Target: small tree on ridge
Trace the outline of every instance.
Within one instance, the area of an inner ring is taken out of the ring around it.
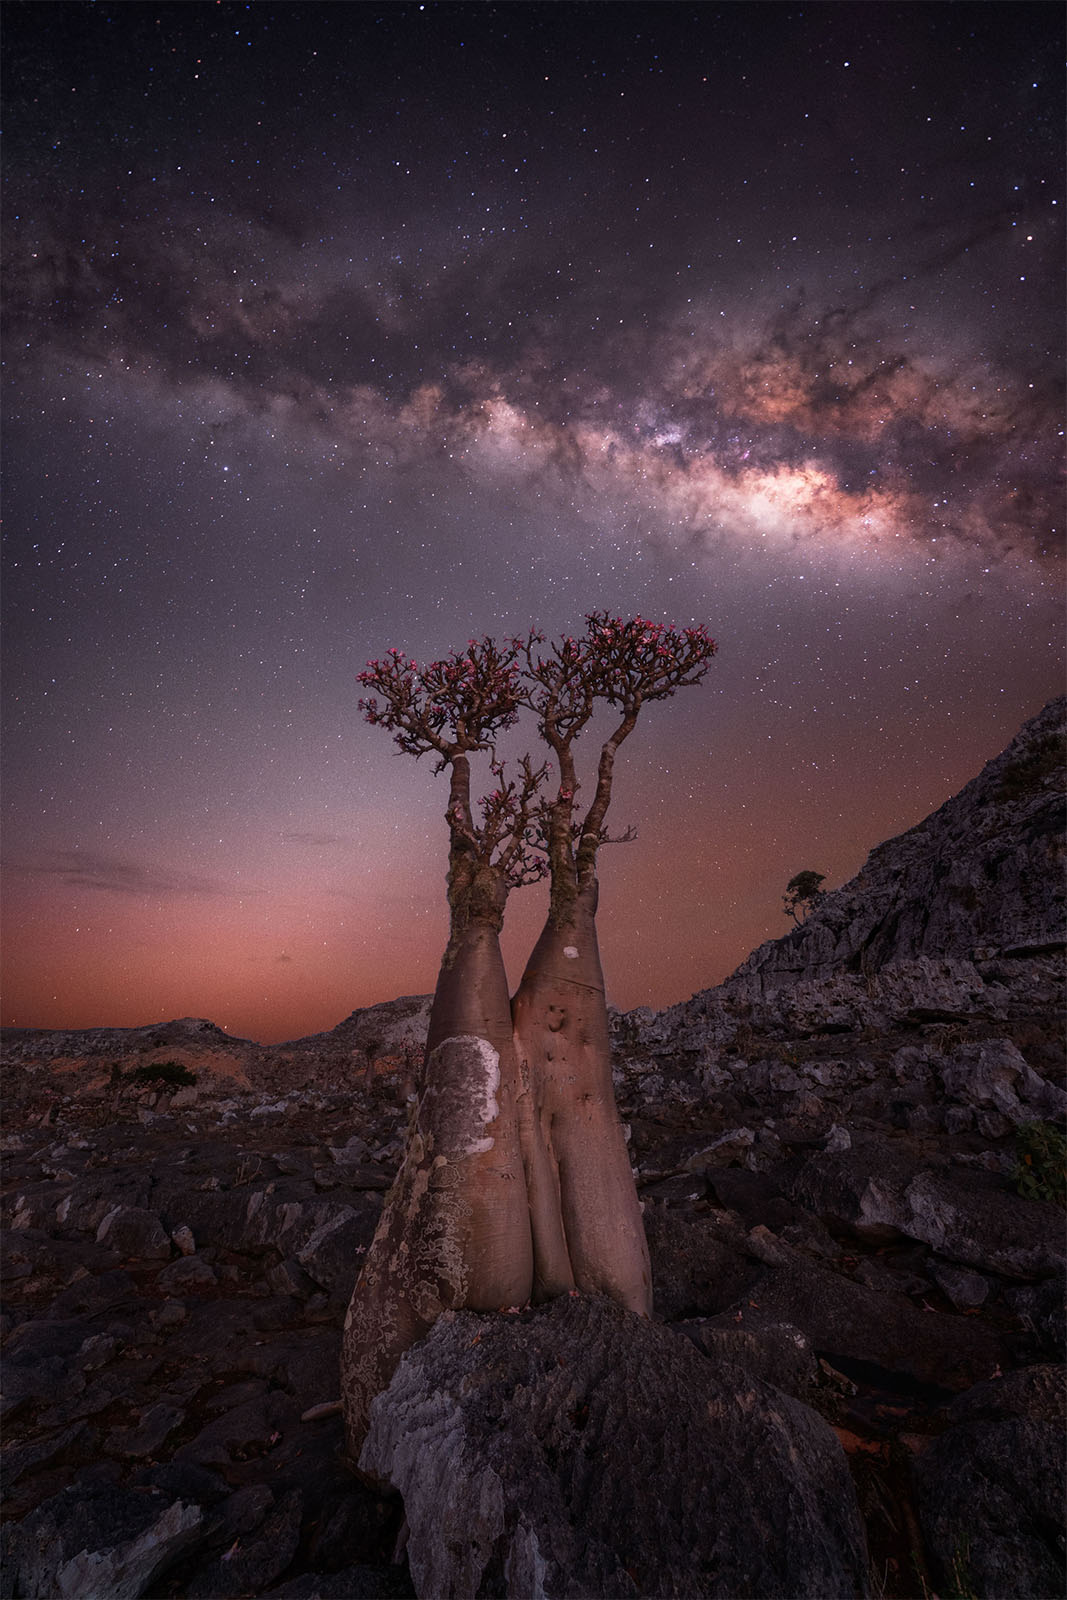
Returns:
[[[812,911],[825,892],[820,887],[826,875],[810,870],[806,870],[797,874],[789,881],[783,901],[784,913],[792,917],[798,927]]]

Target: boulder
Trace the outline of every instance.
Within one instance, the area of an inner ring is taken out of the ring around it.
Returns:
[[[108,1311],[139,1314],[142,1309],[136,1283],[129,1273],[120,1268],[80,1278],[68,1285],[48,1307],[47,1315],[51,1319],[68,1319],[80,1317],[97,1317]]]
[[[130,1205],[118,1205],[108,1211],[99,1224],[96,1235],[97,1243],[106,1245],[128,1258],[169,1260],[172,1248],[171,1241],[157,1214],[144,1208]]]
[[[1020,1197],[996,1174],[976,1169],[933,1164],[906,1148],[898,1148],[885,1139],[864,1139],[848,1151],[814,1155],[805,1164],[790,1189],[793,1198],[823,1218],[852,1227],[868,1238],[891,1238],[899,1234],[923,1242],[954,1263],[1023,1280],[1043,1278],[1063,1271],[1067,1253],[1061,1214],[1053,1205]]]
[[[192,1578],[186,1589],[189,1600],[227,1600],[231,1597],[262,1593],[290,1564],[299,1542],[302,1504],[302,1496],[297,1488],[285,1495],[270,1511],[264,1520],[244,1533],[217,1559],[211,1562]]]
[[[156,1278],[157,1286],[166,1293],[181,1293],[193,1288],[210,1286],[217,1283],[217,1276],[210,1264],[198,1255],[182,1255],[159,1271]]]
[[[293,1420],[297,1410],[296,1405],[285,1394],[277,1393],[254,1398],[233,1406],[207,1425],[191,1440],[176,1451],[174,1460],[210,1467],[217,1466],[225,1468],[232,1459],[245,1459],[251,1455],[265,1455],[280,1436],[280,1427]]]
[[[958,1048],[948,1059],[938,1063],[945,1094],[964,1105],[999,1112],[1012,1126],[1031,1120],[1062,1118],[1067,1109],[1067,1094],[1034,1071],[1013,1041],[1005,1038],[997,1038]]]
[[[1007,1290],[1003,1296],[1027,1331],[1033,1335],[1040,1355],[1052,1360],[1061,1360],[1067,1350],[1067,1280],[1062,1275],[1036,1284]]]
[[[1040,1365],[978,1386],[956,1400],[950,1411],[950,1427],[915,1463],[916,1500],[924,1534],[949,1593],[981,1595],[984,1600],[1046,1600],[1063,1594],[1067,1580],[1064,1557],[1063,1489],[1067,1459],[1064,1426],[1066,1414],[1063,1368]]]
[[[171,1240],[179,1250],[182,1256],[190,1256],[196,1253],[196,1243],[191,1230],[187,1225],[183,1224],[171,1231]]]
[[[767,1268],[734,1305],[711,1320],[714,1326],[755,1332],[785,1324],[801,1329],[817,1354],[846,1370],[856,1362],[909,1378],[917,1385],[957,1392],[991,1375],[1007,1357],[1004,1343],[994,1330],[969,1318],[938,1314],[916,1307],[906,1295],[882,1287],[876,1291],[812,1261],[779,1240],[758,1240],[759,1228],[750,1235],[753,1249],[765,1250]]]
[[[9,1498],[15,1485],[24,1475],[49,1464],[61,1456],[84,1434],[84,1423],[76,1423],[60,1431],[39,1435],[23,1444],[6,1446],[0,1454],[0,1498]]]
[[[677,1328],[707,1357],[716,1363],[726,1362],[809,1404],[819,1382],[820,1372],[818,1360],[807,1335],[794,1325],[769,1323],[751,1329],[735,1326],[723,1326],[707,1322],[680,1323]]]
[[[980,1274],[969,1269],[932,1259],[928,1264],[928,1270],[931,1277],[957,1310],[963,1311],[981,1306],[990,1296],[990,1282]]]
[[[415,1590],[442,1599],[490,1592],[523,1600],[550,1600],[554,1597],[655,1596],[829,1600],[868,1594],[865,1540],[845,1456],[831,1430],[812,1410],[737,1368],[710,1363],[678,1334],[602,1300],[574,1295],[514,1317],[447,1314],[402,1361],[388,1390],[374,1402],[360,1470],[392,1483],[403,1495],[409,1534],[407,1553]]]
[[[185,1419],[185,1412],[179,1408],[160,1402],[145,1409],[136,1426],[126,1429],[116,1429],[108,1437],[108,1449],[113,1453],[128,1458],[144,1458],[155,1456],[166,1439],[180,1427]]]
[[[200,1506],[169,1499],[161,1490],[134,1491],[106,1482],[70,1486],[36,1508],[13,1532],[7,1563],[13,1592],[26,1600],[88,1600],[106,1596],[108,1600],[136,1600],[150,1592],[156,1578],[199,1537],[204,1518]]]
[[[760,1275],[759,1265],[750,1259],[736,1235],[718,1221],[707,1217],[689,1218],[664,1206],[646,1206],[644,1221],[651,1262],[655,1314],[669,1321],[714,1315],[732,1305]]]

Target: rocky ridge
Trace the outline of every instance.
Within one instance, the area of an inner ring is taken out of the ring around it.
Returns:
[[[1064,1226],[1060,1208],[1019,1192],[1018,1167],[1032,1127],[1056,1121],[1064,1108],[1062,1034],[1062,771],[1053,755],[1065,710],[1050,706],[969,786],[920,827],[885,845],[797,931],[757,951],[726,983],[665,1012],[615,1016],[615,1072],[654,1264],[655,1324],[631,1329],[618,1311],[584,1299],[498,1318],[457,1317],[411,1353],[378,1409],[370,1484],[342,1461],[340,1418],[331,1410],[343,1309],[400,1154],[411,1070],[429,1001],[416,996],[357,1012],[329,1033],[271,1048],[233,1040],[199,1018],[147,1029],[11,1036],[6,1046],[3,1223],[4,1596],[390,1596],[416,1593],[707,1595],[798,1593],[972,1593],[995,1600],[1062,1593]],[[659,1476],[642,1478],[636,1436],[625,1424],[627,1357],[658,1340],[633,1369],[635,1394],[653,1369],[675,1376],[647,1399],[648,1420],[667,1417]],[[673,1534],[697,1478],[706,1491],[700,1526],[726,1530],[711,1546]],[[757,1475],[731,1417],[758,1415],[775,1474]],[[170,1060],[197,1073],[183,1088],[131,1071]],[[786,1505],[803,1506],[803,1532],[778,1545]],[[432,1463],[438,1437],[450,1493],[434,1496]],[[685,1431],[694,1412],[722,1418],[715,1436]],[[521,1370],[526,1400],[515,1416],[507,1404]]]
[[[1020,1123],[1062,1115],[1067,1103],[1063,1094],[1064,950],[1067,934],[1064,828],[1064,760],[1067,699],[1052,700],[971,783],[916,828],[875,848],[856,879],[822,898],[806,922],[781,939],[761,945],[724,983],[658,1014],[642,1009],[616,1018],[617,1087],[633,1112],[647,1103],[692,1102],[697,1084],[708,1104],[761,1108],[765,1124],[798,1118],[828,1132],[827,1119],[902,1127],[921,1135],[977,1133],[982,1140],[1001,1139]]]
[[[874,848],[860,873],[844,887],[823,896],[805,922],[784,938],[760,946],[727,981],[728,992],[764,998],[781,988],[845,975],[868,981],[896,964],[928,957],[937,965],[947,959],[993,965],[987,981],[1006,983],[1009,971],[1000,964],[1064,950],[1067,906],[1063,842],[1063,780],[1067,751],[1067,698],[1051,700],[968,785],[914,828]]]

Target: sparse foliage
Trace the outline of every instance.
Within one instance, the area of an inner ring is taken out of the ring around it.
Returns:
[[[538,848],[538,799],[546,768],[535,768],[528,755],[519,760],[515,777],[508,777],[494,750],[496,738],[516,722],[520,703],[520,652],[529,650],[536,636],[524,640],[469,640],[466,652],[456,652],[423,668],[394,648],[359,674],[360,684],[376,692],[358,702],[367,722],[391,731],[400,750],[418,757],[435,751],[438,771],[451,767],[453,779],[447,818],[454,846],[464,851],[470,865],[498,870],[510,888],[536,881],[547,869]],[[469,756],[475,752],[487,752],[497,787],[477,802],[477,815],[471,803]]]
[[[176,1088],[196,1085],[197,1074],[178,1061],[167,1061],[154,1063],[136,1068],[132,1076],[135,1083],[152,1084]]]
[[[149,1085],[171,1088],[178,1088],[196,1085],[197,1074],[181,1063],[172,1060],[142,1065],[127,1073],[120,1062],[112,1062],[109,1073],[109,1087],[120,1095],[128,1089]]]
[[[417,757],[436,750],[443,766],[457,753],[489,749],[498,733],[515,723],[518,707],[519,653],[525,643],[514,638],[501,644],[487,637],[468,641],[466,652],[456,652],[421,669],[415,660],[392,648],[381,660],[372,660],[358,678],[361,684],[375,693],[357,702],[367,721],[393,731],[399,748]]]
[[[593,879],[597,850],[611,840],[605,825],[611,794],[615,753],[633,730],[644,703],[671,697],[680,688],[701,682],[718,647],[702,626],[680,630],[640,618],[625,620],[605,612],[587,613],[585,634],[548,644],[536,633],[523,648],[525,667],[520,693],[523,702],[537,716],[538,732],[555,757],[559,782],[555,798],[542,804],[541,817],[552,877],[553,913],[558,921],[570,897]],[[622,717],[602,744],[594,793],[583,819],[575,820],[579,785],[572,747],[591,720],[598,701],[616,708]],[[629,829],[618,839],[629,840],[635,836]]]
[[[1050,1123],[1037,1121],[1020,1124],[1015,1131],[1017,1161],[1012,1177],[1019,1194],[1027,1198],[1045,1201],[1067,1207],[1067,1139],[1059,1128]]]

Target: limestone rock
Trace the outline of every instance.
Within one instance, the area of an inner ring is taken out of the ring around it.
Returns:
[[[291,1561],[299,1540],[302,1503],[300,1490],[292,1490],[269,1512],[264,1521],[234,1542],[229,1549],[195,1576],[186,1590],[189,1600],[228,1600],[232,1596],[259,1594],[282,1573]]]
[[[724,1362],[737,1367],[796,1398],[808,1402],[819,1381],[818,1361],[808,1336],[793,1324],[768,1322],[752,1329],[701,1322],[679,1324],[679,1331],[684,1333],[705,1356],[716,1363]]]
[[[171,1240],[156,1214],[143,1208],[127,1205],[119,1205],[108,1212],[101,1221],[96,1234],[97,1241],[117,1250],[125,1257],[141,1259],[169,1259],[171,1252]]]
[[[933,1259],[927,1264],[930,1275],[958,1311],[979,1307],[986,1301],[990,1292],[990,1282],[979,1273]]]
[[[1067,1249],[1060,1215],[1054,1206],[1018,1196],[993,1174],[957,1167],[916,1165],[913,1157],[895,1151],[885,1140],[867,1140],[849,1152],[821,1153],[807,1161],[792,1187],[793,1197],[819,1215],[846,1223],[870,1236],[900,1234],[924,1242],[955,1263],[1020,1279],[1038,1279],[1063,1271]]]
[[[182,1256],[190,1256],[196,1253],[196,1243],[192,1232],[187,1225],[183,1224],[171,1231],[171,1239],[180,1252]]]
[[[747,1255],[737,1239],[729,1236],[723,1228],[708,1218],[684,1220],[663,1206],[648,1207],[644,1218],[652,1271],[655,1314],[669,1321],[712,1315],[733,1304],[759,1276],[759,1268]]]
[[[1025,1328],[1036,1336],[1041,1354],[1052,1360],[1060,1360],[1067,1349],[1067,1279],[1061,1275],[1036,1284],[1007,1291],[1004,1298],[1013,1309]]]
[[[1062,751],[1067,699],[1051,701],[969,785],[916,827],[876,847],[856,879],[823,897],[803,925],[757,949],[726,981],[656,1015],[644,1008],[614,1019],[619,1093],[635,1106],[677,1098],[688,1103],[729,1096],[830,1092],[823,1127],[827,1134],[841,1103],[864,1115],[878,1115],[889,1104],[859,1090],[869,1072],[850,1050],[844,1077],[801,1059],[752,1054],[764,1040],[863,1036],[938,1024],[1000,1023],[1050,1010],[1063,1003],[1065,906]],[[1022,1119],[1061,1116],[1067,1102],[1055,1078],[1063,1063],[1056,1032],[1046,1048],[1035,1041],[1033,1060],[1007,1037],[1002,1046],[966,1043],[945,1062],[930,1057],[923,1071],[934,1096],[986,1118],[1003,1117],[1002,1133]],[[914,1118],[934,1132],[939,1120],[917,1104]]]
[[[981,1385],[956,1401],[950,1413],[952,1425],[915,1463],[921,1524],[945,1583],[958,1585],[950,1592],[979,1594],[989,1600],[1043,1600],[1064,1593],[1063,1487],[1066,1467],[1064,1368],[1038,1367]]]
[[[175,1460],[209,1466],[227,1466],[232,1457],[252,1452],[265,1453],[279,1433],[279,1426],[295,1414],[296,1408],[286,1396],[276,1394],[252,1399],[232,1407],[202,1429],[200,1433],[176,1452]]]
[[[158,1403],[144,1410],[136,1427],[113,1431],[108,1440],[108,1446],[111,1451],[122,1456],[137,1458],[153,1456],[157,1453],[163,1443],[185,1420],[185,1411],[163,1403]]]
[[[17,1593],[26,1600],[85,1600],[106,1596],[108,1600],[135,1600],[149,1592],[154,1579],[197,1539],[204,1518],[198,1505],[169,1500],[159,1490],[140,1493],[104,1483],[67,1488],[38,1507],[16,1530],[10,1557]]]
[[[461,1314],[440,1319],[427,1338],[404,1357],[389,1389],[374,1404],[360,1468],[392,1482],[404,1497],[409,1536],[407,1552],[416,1591],[442,1599],[477,1594],[483,1584],[516,1600],[611,1596],[760,1597],[821,1600],[867,1593],[867,1562],[862,1528],[844,1455],[830,1429],[807,1407],[736,1368],[714,1365],[671,1331],[596,1298],[568,1297],[511,1319]]]
[[[1041,1118],[1061,1119],[1067,1109],[1067,1094],[1033,1071],[1015,1044],[1009,1039],[993,1039],[955,1051],[949,1060],[940,1063],[940,1073],[946,1093],[963,1104],[997,1110],[1013,1124]]]
[[[1003,1343],[994,1330],[962,1317],[929,1315],[904,1295],[884,1288],[874,1290],[814,1262],[778,1241],[775,1248],[778,1258],[732,1307],[711,1319],[712,1326],[755,1332],[785,1324],[801,1329],[815,1350],[836,1365],[856,1361],[948,1390],[960,1390],[990,1376],[1007,1357]]]
[[[210,1264],[198,1255],[182,1255],[159,1271],[156,1281],[160,1289],[167,1293],[180,1293],[191,1288],[208,1286],[217,1282],[217,1276]]]

